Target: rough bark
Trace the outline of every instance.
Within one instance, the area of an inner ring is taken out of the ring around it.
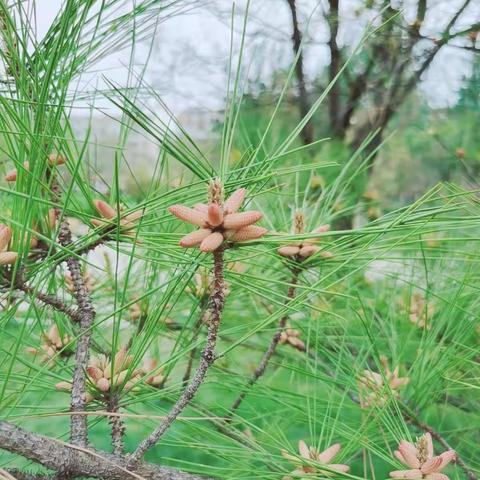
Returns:
[[[92,331],[91,327],[95,316],[95,312],[88,289],[85,284],[79,260],[70,256],[67,260],[67,267],[70,273],[74,289],[74,295],[76,299],[78,307],[80,334],[76,347],[75,356],[75,367],[72,381],[71,406],[71,412],[79,412],[84,410],[86,405],[86,368],[88,363],[89,349]],[[86,416],[80,415],[72,415],[71,420],[71,442],[77,445],[86,446],[88,442],[87,420]],[[58,238],[61,245],[67,248],[72,244],[72,235],[67,221],[65,219],[61,225]]]
[[[0,479],[5,480],[55,480],[54,475],[49,475],[37,474],[32,472],[24,471],[13,469],[6,470],[0,469],[0,473],[4,474],[5,478],[0,475]],[[12,477],[7,476],[8,474]]]
[[[111,426],[111,438],[113,453],[118,456],[124,454],[124,443],[123,439],[125,431],[125,426],[122,417],[118,415],[109,416],[109,422]],[[117,394],[113,394],[108,403],[107,407],[107,411],[112,413],[119,414],[119,399]]]
[[[89,477],[110,480],[144,479],[149,480],[199,480],[205,478],[174,469],[141,462],[133,468],[127,469],[127,457],[120,457],[100,451],[78,447],[44,436],[32,433],[7,422],[0,420],[0,448],[22,456],[58,473],[57,478]],[[29,477],[24,478],[43,478],[45,477]]]

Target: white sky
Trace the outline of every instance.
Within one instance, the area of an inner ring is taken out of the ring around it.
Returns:
[[[155,41],[154,53],[147,71],[147,80],[157,88],[170,108],[176,113],[191,109],[214,110],[222,108],[225,95],[230,38],[231,0],[205,0],[205,5],[184,15],[171,18],[160,25]],[[243,65],[250,80],[267,80],[275,69],[281,67],[288,68],[292,59],[290,14],[285,0],[253,0],[249,19]],[[443,48],[426,76],[420,88],[432,106],[440,107],[455,103],[464,77],[469,75],[471,70],[472,53],[453,47]],[[300,18],[304,24],[310,18],[307,41],[305,47],[305,67],[308,78],[312,79],[329,64],[329,55],[326,43],[328,39],[328,29],[322,17],[322,3],[315,0],[298,0]],[[359,0],[343,0],[341,15],[340,43],[350,45],[359,39],[369,18],[358,10]],[[463,0],[429,0],[429,12],[422,33],[432,36],[444,27]],[[90,80],[105,75],[117,82],[122,82],[126,75],[129,51],[115,53],[95,66],[95,72],[91,74]],[[45,32],[61,4],[61,0],[37,0],[39,35]],[[460,28],[480,19],[480,1],[474,0],[458,22]],[[234,49],[238,51],[245,0],[237,0],[236,5],[236,14],[234,32]],[[139,64],[145,61],[147,47],[138,48],[136,57]],[[403,1],[407,18],[411,13],[411,5],[415,0]]]

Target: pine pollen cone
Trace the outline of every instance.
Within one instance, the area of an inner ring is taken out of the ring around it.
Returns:
[[[247,191],[242,188],[235,191],[222,205],[214,202],[207,204],[197,204],[192,208],[181,205],[173,205],[167,210],[182,221],[200,228],[184,236],[180,241],[180,246],[187,248],[199,246],[200,250],[204,252],[212,252],[219,248],[225,240],[232,242],[239,242],[257,239],[267,234],[267,229],[254,225],[264,216],[258,211],[253,211],[237,213],[243,202]]]
[[[13,251],[9,251],[8,248],[11,241],[12,236],[12,232],[11,228],[3,224],[0,224],[0,266],[7,265],[11,265],[15,263],[18,257],[18,253]]]
[[[66,159],[63,155],[51,154],[48,157],[48,163],[50,167],[62,165],[66,163]],[[16,169],[14,169],[6,174],[4,178],[8,182],[12,182],[16,181],[18,172]],[[23,162],[23,167],[25,171],[28,171],[30,166],[29,161]]]
[[[320,240],[320,237],[316,238],[312,238],[306,239],[299,242],[280,247],[277,251],[280,255],[287,257],[296,257],[302,259],[307,258],[315,254],[320,252],[320,255],[324,258],[330,258],[333,256],[331,252],[326,251],[314,244]],[[322,225],[311,232],[311,234],[321,234],[330,230],[330,226],[329,225]],[[304,233],[296,231],[295,233]]]
[[[116,225],[113,223],[119,215],[119,227],[123,235],[135,236],[134,230],[136,226],[136,222],[140,220],[144,214],[143,209],[136,210],[129,214],[125,214],[120,210],[119,212],[114,208],[104,201],[96,198],[93,203],[96,210],[100,214],[101,218],[92,218],[91,223],[96,227],[110,227]]]

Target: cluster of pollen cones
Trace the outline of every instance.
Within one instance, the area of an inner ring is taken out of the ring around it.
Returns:
[[[398,447],[398,450],[394,452],[396,457],[405,465],[410,468],[407,470],[394,471],[390,472],[390,477],[398,479],[403,479],[418,480],[422,479],[431,480],[449,480],[449,477],[441,472],[456,456],[455,451],[449,450],[437,456],[434,455],[433,443],[430,433],[426,433],[418,439],[416,445],[405,440],[401,441]]]
[[[72,337],[65,335],[62,337],[57,326],[53,325],[46,334],[42,334],[42,343],[40,348],[36,348],[30,347],[26,349],[27,352],[33,355],[41,354],[41,360],[43,363],[47,363],[68,346],[72,341]]]
[[[334,458],[340,451],[341,445],[337,443],[331,446],[324,451],[320,452],[313,447],[309,447],[303,440],[300,440],[298,445],[299,455],[295,456],[290,454],[285,451],[281,452],[283,457],[285,458],[295,466],[295,470],[291,472],[289,476],[283,477],[283,480],[293,480],[293,478],[302,478],[312,476],[316,478],[318,473],[318,475],[327,476],[331,475],[330,471],[346,473],[350,470],[349,466],[342,464],[335,464],[331,463]],[[327,467],[327,470],[322,469],[321,466]]]
[[[0,224],[0,266],[5,265],[13,265],[18,258],[18,252],[9,249],[12,238],[12,231],[10,227]],[[50,154],[48,157],[48,163],[51,167],[56,166],[63,165],[66,161],[65,157],[57,154]],[[50,209],[48,213],[47,223],[53,228],[55,227],[57,218],[57,211],[54,209]],[[8,182],[14,182],[17,180],[18,172],[16,169],[9,172],[5,175],[5,180]],[[33,235],[30,240],[30,248],[35,248],[38,243],[38,239]],[[24,162],[23,165],[24,170],[28,171],[30,167],[29,162]]]
[[[280,333],[279,345],[280,344],[282,345],[287,344],[295,348],[300,351],[305,351],[306,347],[305,343],[300,339],[301,333],[299,330],[294,329],[289,326]]]
[[[3,224],[0,224],[0,265],[10,265],[15,263],[18,257],[18,252],[8,250],[11,241],[12,233],[11,228]]]
[[[0,266],[5,265],[13,265],[17,260],[19,255],[18,252],[13,250],[12,243],[12,228],[0,223]],[[46,220],[52,230],[56,227],[57,211],[51,208],[48,212],[48,216]],[[28,244],[30,249],[36,248],[38,244],[38,239],[35,235],[31,235]],[[36,225],[31,229],[38,231]],[[25,238],[27,238],[28,234],[25,234]]]
[[[410,469],[390,472],[390,477],[395,479],[416,480],[449,480],[449,477],[441,472],[448,464],[456,458],[455,451],[449,450],[435,457],[432,438],[429,432],[419,438],[416,444],[404,440],[400,441],[398,448],[394,453],[398,460]],[[282,480],[293,480],[293,478],[303,478],[320,475],[324,477],[332,476],[334,472],[347,473],[350,469],[348,465],[331,463],[340,450],[342,445],[336,443],[320,453],[313,447],[309,447],[302,439],[298,445],[299,455],[293,455],[283,450],[281,455],[295,466],[295,470]]]
[[[396,366],[393,371],[390,368],[386,357],[381,356],[380,361],[383,367],[384,375],[366,369],[358,380],[361,406],[365,408],[376,406],[383,406],[388,402],[390,395],[398,396],[398,390],[408,384],[410,380],[409,377],[400,377],[399,372],[399,366]]]
[[[294,257],[307,258],[315,254],[320,252],[320,255],[325,258],[332,258],[332,253],[322,250],[322,248],[314,244],[319,241],[319,238],[311,238],[297,243],[293,243],[279,248],[278,251],[279,254],[286,257]],[[311,234],[320,234],[329,231],[330,227],[329,225],[322,225],[311,232]]]
[[[101,218],[95,218],[91,219],[91,223],[96,227],[112,226],[114,221],[119,217],[119,225],[121,232],[127,234],[133,234],[132,230],[134,229],[136,221],[140,220],[143,215],[143,210],[137,210],[129,214],[124,214],[120,211],[120,216],[117,210],[104,201],[96,198],[93,203]]]
[[[224,241],[237,242],[258,239],[267,233],[267,229],[255,225],[262,217],[262,213],[257,211],[242,212],[238,213],[246,194],[246,190],[242,188],[235,191],[223,204],[212,202],[205,204],[197,204],[192,208],[182,205],[174,205],[168,208],[170,213],[185,222],[200,227],[195,231],[186,235],[180,240],[180,246],[187,248],[198,246],[202,252],[213,252],[222,245]]]
[[[87,368],[89,390],[86,396],[87,403],[95,399],[103,399],[108,398],[109,393],[113,391],[129,392],[140,380],[144,379],[144,383],[157,387],[161,385],[164,380],[162,373],[162,368],[158,369],[156,361],[151,359],[145,360],[143,366],[137,369],[130,368],[134,359],[132,355],[128,355],[125,347],[122,347],[115,356],[113,362],[105,355],[99,355],[91,359]],[[57,390],[70,391],[72,387],[71,383],[67,382],[61,382],[56,385]]]

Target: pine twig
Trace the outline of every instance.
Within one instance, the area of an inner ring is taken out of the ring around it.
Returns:
[[[80,319],[79,312],[73,308],[67,305],[58,297],[52,294],[47,294],[27,285],[23,280],[17,279],[13,285],[14,288],[34,297],[37,300],[68,316],[73,322],[79,322]]]
[[[234,413],[239,407],[248,393],[248,391],[258,380],[265,372],[271,358],[275,352],[288,318],[287,314],[280,319],[277,330],[274,335],[269,345],[262,358],[253,375],[244,389],[239,395],[232,405],[230,412],[226,419],[229,423]],[[298,266],[292,268],[292,276],[288,290],[286,305],[295,297],[297,283],[300,270]]]
[[[214,362],[216,358],[215,353],[215,348],[225,300],[224,279],[223,275],[224,263],[223,259],[224,249],[221,247],[213,252],[214,264],[214,279],[213,288],[210,297],[210,307],[211,315],[209,324],[206,344],[202,352],[199,365],[194,375],[182,394],[160,425],[144,440],[140,444],[130,458],[129,465],[134,466],[139,462],[148,449],[154,446],[176,419],[181,412],[186,408],[199,389],[205,379],[208,369]]]
[[[95,316],[95,312],[88,289],[85,284],[79,260],[74,257],[67,258],[67,267],[70,273],[74,289],[74,295],[77,301],[80,327],[80,335],[76,345],[74,374],[72,379],[71,410],[73,412],[84,411],[86,404],[86,369],[88,362],[90,341],[91,337],[91,328]],[[71,415],[71,443],[78,445],[85,446],[88,444],[87,421],[87,417],[80,415]],[[60,243],[63,247],[68,247],[72,242],[72,235],[67,221],[65,220],[61,223],[58,239]]]
[[[188,473],[169,467],[140,462],[134,469],[128,467],[126,457],[120,457],[101,451],[72,445],[50,437],[33,433],[0,419],[0,445],[3,450],[22,456],[49,469],[57,472],[55,480],[64,480],[68,478],[95,478],[105,480],[207,480],[202,476]]]
[[[72,412],[84,411],[86,406],[86,370],[88,363],[90,342],[92,333],[91,329],[95,315],[90,293],[85,283],[81,270],[81,266],[77,257],[70,256],[66,259],[67,267],[69,271],[78,308],[80,330],[75,352],[75,363],[72,384],[70,407]],[[82,446],[88,446],[88,436],[87,417],[82,415],[71,415],[70,438],[72,444]],[[58,237],[58,241],[62,247],[69,248],[73,245],[72,233],[66,218],[62,218],[63,213],[60,208],[55,207],[55,217],[61,219]],[[58,205],[61,199],[61,191],[53,169],[48,169],[46,177],[50,180],[51,194],[53,202]]]
[[[111,425],[111,436],[113,451],[113,455],[122,455],[124,450],[124,443],[123,438],[125,431],[125,426],[121,416],[117,415],[109,416],[109,421]],[[117,394],[113,394],[109,400],[107,407],[107,411],[113,413],[118,413],[119,409],[119,399]]]

